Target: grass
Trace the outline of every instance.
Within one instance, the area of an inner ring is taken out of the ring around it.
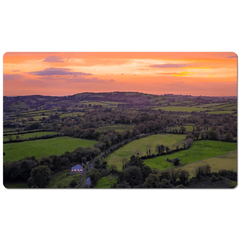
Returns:
[[[205,165],[207,164],[211,166],[211,171],[214,172],[218,172],[218,171],[223,169],[228,170],[232,170],[237,172],[237,151],[232,151],[232,152],[219,156],[199,161],[193,163],[187,164],[184,166],[183,166],[179,168],[189,172],[191,177],[195,176],[195,169],[200,166]]]
[[[156,153],[155,149],[156,145],[162,144],[171,148],[174,145],[184,140],[186,135],[182,134],[157,134],[159,135],[154,135],[136,140],[133,141],[120,148],[111,154],[105,159],[108,163],[108,165],[116,165],[119,170],[123,169],[122,168],[122,160],[123,158],[127,158],[129,159],[132,155],[137,153],[138,151],[140,155],[146,155],[146,148],[148,145],[151,146],[151,153]]]
[[[50,181],[49,186],[48,184],[47,188],[61,188],[68,187],[70,183],[72,180],[76,180],[76,181],[78,184],[82,177],[80,173],[76,174],[70,175],[70,169],[62,172],[56,173],[58,174],[53,175],[52,179]]]
[[[120,133],[128,130],[131,131],[133,130],[134,126],[135,125],[121,124],[118,124],[114,125],[110,125],[102,126],[97,129],[98,132],[107,132],[114,131]]]
[[[166,111],[172,111],[187,112],[191,112],[195,111],[198,112],[202,111],[206,111],[208,110],[207,108],[195,107],[175,106],[168,106],[164,107],[160,107],[158,108]]]
[[[235,111],[213,111],[211,112],[207,112],[210,114],[231,114]]]
[[[27,183],[25,182],[8,182],[3,185],[8,189],[11,188],[28,188]]]
[[[98,181],[96,186],[94,187],[97,188],[111,188],[112,185],[117,182],[117,180],[115,176],[111,175],[110,175],[106,177],[103,177]]]
[[[34,156],[37,158],[41,158],[42,156],[59,155],[60,155],[68,151],[70,152],[74,150],[78,147],[89,147],[93,146],[96,142],[96,141],[67,137],[57,137],[59,138],[44,139],[24,142],[14,143],[8,143],[3,145],[3,151],[5,152],[4,161],[17,161],[25,157],[30,156]]]
[[[20,140],[25,139],[23,140],[31,138],[38,136],[36,137],[39,137],[47,135],[54,135],[58,133],[56,132],[37,132],[36,133],[32,133],[20,134],[12,135],[11,134],[12,140],[16,140],[16,137],[19,136],[19,139],[22,139]],[[4,136],[4,141],[9,141],[9,140],[8,136]]]
[[[3,128],[3,132],[5,133],[10,132],[15,132],[16,130],[16,128]]]
[[[193,145],[190,149],[170,154],[164,156],[160,156],[155,158],[149,159],[144,161],[145,164],[151,168],[155,168],[161,170],[172,167],[174,166],[171,164],[166,164],[166,159],[168,158],[170,159],[179,158],[181,164],[186,164],[210,158],[219,156],[228,153],[237,149],[237,143],[223,142],[219,141],[205,140],[200,140],[202,141],[197,141],[193,143]]]
[[[67,113],[60,115],[61,119],[63,117],[77,117],[79,116],[77,115],[82,116],[86,113],[82,112],[73,112],[71,113]]]
[[[193,130],[193,126],[191,125],[184,125],[184,127],[185,127],[187,132],[192,131]],[[175,127],[172,127],[171,130],[177,129],[175,130],[179,130],[182,128],[179,126]]]

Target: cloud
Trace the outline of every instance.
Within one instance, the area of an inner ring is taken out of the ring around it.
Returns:
[[[6,81],[12,80],[16,80],[23,77],[21,76],[23,75],[17,74],[3,74],[3,80]]]
[[[234,54],[236,55],[225,57],[229,59],[230,57],[230,59],[233,58],[237,58],[237,54]]]
[[[188,64],[157,64],[153,65],[150,65],[150,67],[157,68],[180,68],[187,67],[190,65]]]
[[[46,68],[46,69],[39,71],[30,72],[28,73],[33,74],[37,76],[47,76],[62,75],[60,76],[67,75],[71,75],[75,76],[84,75],[94,75],[90,73],[79,72],[75,72],[69,71],[72,69],[64,68]]]
[[[80,77],[82,78],[68,79],[66,80],[69,82],[75,82],[84,83],[82,82],[87,83],[112,83],[117,81],[113,79],[108,80],[106,79],[92,78],[88,78]]]
[[[12,72],[20,72],[20,70],[12,70]]]
[[[44,62],[52,62],[50,63],[55,62],[64,62],[63,59],[57,56],[50,56],[46,57],[43,61]]]

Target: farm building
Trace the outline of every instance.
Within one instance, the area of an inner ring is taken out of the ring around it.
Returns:
[[[78,164],[79,165],[76,165],[71,168],[71,172],[78,172],[82,173],[83,171],[83,167],[82,166]]]

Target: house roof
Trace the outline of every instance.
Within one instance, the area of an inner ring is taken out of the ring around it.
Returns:
[[[84,168],[83,167],[79,165],[76,165],[71,168],[72,170],[76,169],[77,170],[78,168],[79,170]]]

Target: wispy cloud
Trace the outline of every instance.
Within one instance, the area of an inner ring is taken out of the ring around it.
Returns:
[[[64,62],[63,59],[57,56],[50,56],[46,57],[43,61],[44,62],[52,62],[50,63],[57,62]]]
[[[229,59],[233,58],[237,58],[237,54],[234,54],[236,55],[225,57],[227,58],[231,58]]]
[[[67,79],[67,82],[75,82],[84,83],[82,82],[87,83],[110,83],[117,82],[113,79],[108,80],[106,79],[93,78],[89,78],[79,77],[81,78]]]
[[[159,68],[180,68],[187,67],[190,65],[188,64],[154,64],[156,65],[151,65],[148,67]]]
[[[22,77],[22,75],[18,74],[3,74],[3,80],[6,81],[12,80],[16,80]]]
[[[39,71],[30,72],[28,73],[33,74],[37,76],[45,76],[62,75],[60,76],[67,75],[71,75],[76,76],[83,75],[87,76],[88,75],[92,75],[91,73],[77,72],[71,71],[71,69],[65,68],[46,68],[46,69]]]

